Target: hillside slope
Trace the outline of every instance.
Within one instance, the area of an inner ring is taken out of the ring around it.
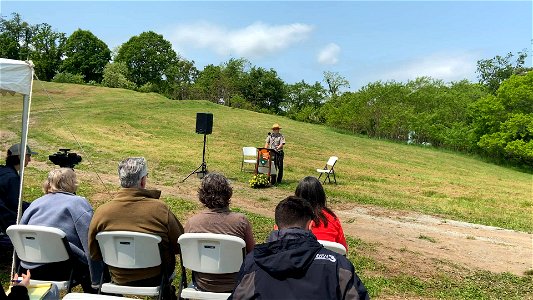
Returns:
[[[126,90],[42,82],[35,82],[34,87],[29,138],[31,146],[44,155],[35,157],[37,161],[46,161],[46,155],[53,153],[59,148],[70,148],[85,157],[79,169],[86,169],[104,174],[114,174],[116,162],[126,156],[138,155],[147,157],[151,170],[150,178],[154,183],[170,186],[177,184],[202,162],[203,136],[195,133],[196,112],[209,112],[214,114],[213,134],[207,136],[207,162],[209,170],[222,172],[235,181],[246,183],[251,174],[239,172],[242,146],[261,146],[272,123],[280,123],[287,140],[285,182],[279,188],[293,192],[298,180],[308,175],[317,175],[315,169],[323,166],[330,155],[340,157],[336,167],[339,184],[326,186],[329,202],[348,210],[359,204],[368,204],[441,216],[451,219],[531,232],[533,228],[530,216],[533,201],[531,197],[531,175],[483,162],[465,155],[343,134],[326,127],[298,122],[281,117],[231,108],[202,101],[172,101],[155,94],[144,94]],[[21,106],[20,96],[2,96],[2,149],[19,139]]]

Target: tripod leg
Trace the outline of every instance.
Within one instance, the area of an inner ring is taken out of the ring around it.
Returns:
[[[187,179],[193,174],[198,173],[198,170],[204,166],[202,165],[201,165],[194,170],[185,178],[180,182],[183,182]]]

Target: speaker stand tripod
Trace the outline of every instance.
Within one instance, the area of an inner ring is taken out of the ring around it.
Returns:
[[[188,179],[191,175],[196,174],[198,174],[198,178],[202,178],[208,173],[207,166],[206,162],[205,162],[206,142],[206,135],[204,132],[203,146],[202,163],[185,178],[181,181],[183,182]]]

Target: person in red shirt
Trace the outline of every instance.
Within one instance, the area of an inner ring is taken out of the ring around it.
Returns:
[[[312,224],[311,230],[318,240],[323,240],[335,242],[342,244],[348,252],[347,244],[340,221],[333,211],[326,206],[326,195],[321,183],[316,177],[308,176],[301,180],[296,188],[295,195],[305,199],[310,202],[314,210],[315,214]]]

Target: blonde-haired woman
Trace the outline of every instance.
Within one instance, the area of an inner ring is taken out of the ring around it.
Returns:
[[[23,214],[20,223],[25,224],[46,226],[60,229],[65,232],[73,254],[76,259],[72,262],[68,261],[64,262],[45,264],[36,264],[22,261],[21,266],[25,269],[30,269],[33,279],[45,278],[49,280],[68,280],[70,267],[73,262],[74,268],[74,278],[76,282],[81,284],[84,292],[95,292],[91,286],[91,274],[93,283],[97,285],[103,267],[101,263],[92,262],[89,258],[88,237],[88,230],[93,214],[93,209],[86,199],[76,195],[78,184],[75,172],[69,168],[58,168],[50,171],[47,178],[43,184],[43,191],[45,195],[33,201]]]

